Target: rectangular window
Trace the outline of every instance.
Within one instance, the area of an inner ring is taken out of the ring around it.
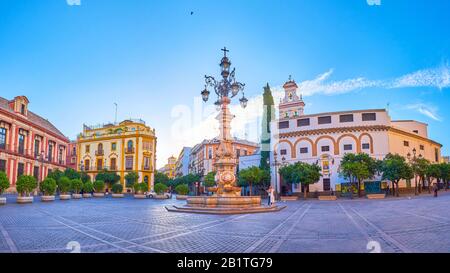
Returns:
[[[25,149],[24,151],[25,143],[25,136],[23,134],[19,134],[18,141],[18,153],[23,155],[24,153],[25,155]]]
[[[424,145],[420,145],[420,150],[424,150]]]
[[[144,170],[150,170],[150,157],[144,157]]]
[[[330,147],[328,146],[321,146],[321,151],[324,152],[329,152],[330,151]]]
[[[286,155],[287,154],[287,150],[285,149],[281,149],[280,152],[281,155]]]
[[[90,161],[91,160],[87,159],[86,158],[84,166],[84,170],[90,170]]]
[[[33,176],[37,179],[35,180],[39,180],[39,166],[34,166],[33,171]]]
[[[344,146],[344,150],[347,151],[354,149],[352,148],[352,144],[345,144]]]
[[[6,136],[7,130],[4,128],[0,128],[0,149],[5,149],[6,147]]]
[[[18,177],[22,176],[24,173],[24,163],[18,163],[17,176]]]
[[[353,116],[353,114],[346,114],[344,115],[340,115],[339,118],[341,123],[348,122],[352,122],[354,121]]]
[[[86,145],[85,148],[85,152],[88,153],[90,152],[90,145]]]
[[[407,141],[405,141],[403,142],[405,147],[409,147],[409,142]]]
[[[241,150],[240,149],[236,149],[236,157],[239,158],[240,156],[240,152]]]
[[[25,105],[23,104],[21,104],[21,114],[24,115],[25,115]]]
[[[53,145],[51,144],[49,144],[48,151],[48,158],[47,158],[49,162],[52,162],[53,156]]]
[[[243,150],[243,155],[246,156],[248,155],[248,151],[247,150]]]
[[[117,144],[118,143],[115,142],[111,143],[111,149],[112,151],[116,151],[117,145]]]
[[[305,154],[308,153],[308,148],[306,147],[302,147],[301,149],[300,147],[300,152],[301,154]]]
[[[212,159],[213,155],[212,153],[212,149],[213,148],[209,147],[208,152],[208,159]]]
[[[362,149],[366,150],[369,149],[370,149],[370,144],[368,143],[363,143],[362,145]]]
[[[279,122],[279,129],[284,129],[289,128],[289,121],[281,121],[283,122]]]
[[[6,172],[6,160],[0,159],[0,171],[2,172]]]
[[[375,121],[376,119],[376,113],[363,113],[362,116],[362,121]]]
[[[103,159],[97,159],[97,170],[102,170],[103,168]]]
[[[126,162],[125,166],[126,164],[126,170],[132,170],[133,168],[133,157],[131,156],[127,156],[126,159],[125,164]]]
[[[329,178],[323,178],[323,190],[326,191],[330,191],[331,187],[331,183],[329,182],[331,182]]]
[[[143,150],[150,150],[150,142],[146,141],[143,141]]]
[[[36,138],[34,145],[34,154],[35,158],[38,158],[40,155],[40,141],[37,139]]]
[[[305,126],[309,126],[310,124],[310,120],[309,118],[306,118],[302,119],[298,119],[297,121],[297,125],[298,127]]]
[[[116,164],[116,158],[111,158],[110,161],[110,168],[111,170],[115,170],[117,169]]]
[[[418,134],[420,132],[417,130],[413,130],[414,133]]]
[[[330,124],[332,123],[332,119],[331,116],[324,116],[322,117],[318,117],[318,124]]]
[[[58,158],[59,164],[64,164],[63,159],[63,153],[64,149],[61,147],[59,149]]]
[[[439,149],[437,148],[435,148],[435,162],[439,162]]]

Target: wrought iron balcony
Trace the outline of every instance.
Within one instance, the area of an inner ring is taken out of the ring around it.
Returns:
[[[95,152],[96,156],[103,156],[104,154],[104,150],[102,149],[100,150],[98,150]]]
[[[126,147],[125,150],[126,155],[127,154],[131,154],[135,153],[135,148],[133,147]]]

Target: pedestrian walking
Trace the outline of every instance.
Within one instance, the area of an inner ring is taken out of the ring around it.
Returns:
[[[437,197],[438,195],[438,188],[437,183],[434,183],[433,186],[434,197]]]
[[[274,199],[274,189],[271,187],[273,186],[269,186],[268,190],[266,191],[268,194],[268,205],[271,206],[273,205],[275,197]]]

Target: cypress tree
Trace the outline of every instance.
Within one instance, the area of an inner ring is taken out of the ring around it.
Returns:
[[[264,88],[263,99],[263,111],[262,122],[261,145],[261,156],[260,167],[264,169],[270,169],[270,167],[267,163],[267,159],[270,157],[271,143],[271,123],[275,118],[274,100],[268,83]]]

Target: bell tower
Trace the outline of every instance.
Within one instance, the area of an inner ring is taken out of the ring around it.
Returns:
[[[282,119],[296,118],[304,114],[304,110],[305,104],[302,98],[301,93],[298,97],[297,92],[298,87],[295,81],[289,75],[289,79],[283,86],[285,94],[284,99],[281,99],[279,107],[279,118]]]

